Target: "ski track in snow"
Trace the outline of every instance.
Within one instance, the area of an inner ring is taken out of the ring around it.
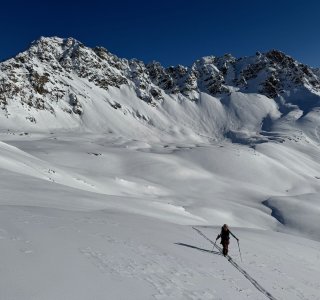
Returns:
[[[228,255],[227,257],[229,262],[242,274],[249,280],[256,289],[265,295],[268,299],[273,300],[278,300],[274,297],[265,289],[252,277],[241,267]],[[194,227],[192,227],[192,228],[207,240],[222,253],[222,249],[211,240],[198,229]]]
[[[51,265],[50,258],[55,257],[53,264],[62,281],[66,280],[70,283],[68,272],[64,275],[69,266],[80,266],[79,270],[72,271],[74,284],[79,286],[77,272],[85,273],[88,277],[97,278],[109,286],[110,279],[119,281],[125,286],[132,279],[138,287],[138,282],[152,290],[151,294],[138,299],[256,299],[276,299],[269,293],[234,260],[229,260],[233,268],[228,268],[228,261],[220,255],[215,255],[213,251],[202,249],[210,255],[195,255],[191,252],[176,247],[178,239],[188,239],[192,238],[188,231],[189,227],[182,226],[177,232],[176,225],[164,224],[154,224],[153,219],[146,219],[136,216],[124,215],[120,212],[110,214],[102,212],[81,213],[29,207],[2,206],[0,213],[0,254],[9,247],[11,255],[6,254],[7,260],[0,263],[0,271],[11,267],[13,260],[18,262],[23,268],[8,273],[9,277],[4,279],[0,287],[9,295],[7,284],[11,277],[16,273],[17,278],[24,278],[15,284],[20,287],[34,277],[36,281],[41,281],[41,265]],[[316,295],[307,297],[302,289],[298,286],[290,286],[292,299],[320,299]],[[276,263],[272,272],[278,272],[283,279],[283,275],[287,276]],[[61,299],[62,295],[53,297],[46,297],[44,293],[41,297],[31,299]],[[30,277],[20,277],[30,271],[29,263],[35,267]],[[313,283],[305,281],[312,289],[316,288]],[[249,286],[241,279],[242,275],[248,280]],[[12,296],[4,299],[26,299]],[[84,296],[77,295],[77,299],[89,299]],[[169,235],[174,244],[165,238]],[[156,228],[159,236],[153,236]],[[93,299],[105,299],[101,295]],[[120,297],[110,297],[110,299],[124,299]],[[249,289],[251,284],[258,290]],[[80,284],[85,288],[86,282]],[[138,235],[136,230],[143,231]],[[209,238],[210,244],[215,244]],[[287,299],[285,296],[277,299]],[[70,289],[75,289],[71,284]]]

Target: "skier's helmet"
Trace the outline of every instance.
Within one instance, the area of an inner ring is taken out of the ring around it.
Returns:
[[[228,225],[226,224],[224,224],[223,227],[224,230],[228,230]]]

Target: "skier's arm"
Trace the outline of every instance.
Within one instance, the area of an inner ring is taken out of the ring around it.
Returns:
[[[238,241],[240,240],[229,230],[230,234]]]
[[[219,234],[216,239],[217,241],[221,236],[221,234]]]

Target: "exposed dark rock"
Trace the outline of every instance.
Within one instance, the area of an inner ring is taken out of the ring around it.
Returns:
[[[27,51],[20,53],[16,57],[0,63],[0,106],[2,113],[14,100],[29,109],[47,110],[54,114],[57,105],[66,112],[82,115],[84,111],[84,100],[86,96],[79,91],[70,93],[73,80],[80,80],[91,89],[98,87],[109,91],[111,87],[120,88],[126,86],[134,90],[136,94],[140,99],[153,106],[160,104],[163,100],[165,95],[177,96],[182,99],[196,101],[201,93],[206,93],[219,98],[233,90],[245,92],[260,93],[268,97],[278,99],[281,94],[282,101],[290,103],[289,95],[291,90],[308,89],[311,93],[320,91],[320,71],[299,63],[289,56],[280,51],[272,50],[265,53],[258,52],[253,56],[236,59],[230,53],[219,57],[209,56],[198,60],[189,67],[179,65],[166,68],[156,61],[146,64],[136,59],[130,60],[118,58],[103,47],[88,48],[75,39],[43,38],[33,42]],[[121,104],[109,104],[116,109],[121,109]]]

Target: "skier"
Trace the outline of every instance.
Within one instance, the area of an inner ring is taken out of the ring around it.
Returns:
[[[239,240],[229,229],[227,224],[224,224],[221,229],[221,233],[217,236],[216,241],[220,238],[221,238],[221,242],[220,243],[223,247],[223,254],[225,257],[228,253],[228,247],[230,238],[229,234],[231,234],[239,243]]]

